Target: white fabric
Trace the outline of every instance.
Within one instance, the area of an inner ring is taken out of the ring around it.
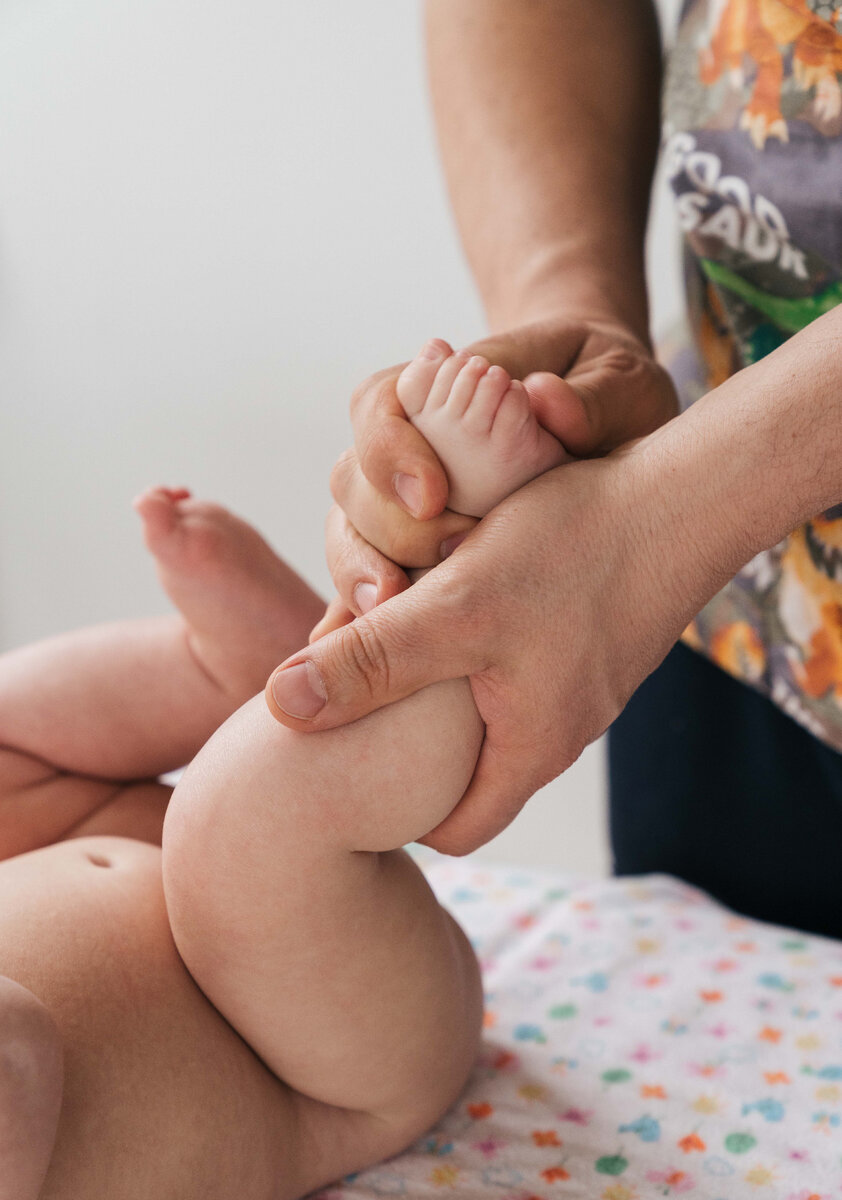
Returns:
[[[423,860],[431,885],[472,938],[483,966],[487,1001],[486,1034],[481,1058],[463,1096],[436,1128],[404,1154],[319,1193],[323,1200],[373,1200],[385,1196],[520,1200],[580,1197],[590,1200],[648,1200],[685,1194],[692,1200],[733,1200],[750,1197],[790,1200],[825,1200],[842,1196],[842,944],[735,917],[701,893],[664,876],[591,882],[548,873],[479,867],[463,860]]]

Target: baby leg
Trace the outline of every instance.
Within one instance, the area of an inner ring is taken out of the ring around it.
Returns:
[[[307,640],[307,633],[324,609],[321,600],[271,549],[255,530],[222,508],[192,500],[185,494],[156,489],[137,500],[148,546],[156,557],[163,584],[182,611],[178,616],[120,622],[55,637],[0,657],[0,856],[7,857],[72,834],[117,833],[158,841],[170,790],[154,782],[154,776],[183,765],[242,702],[262,688],[272,667]]]
[[[277,556],[255,530],[219,506],[194,501],[185,493],[156,489],[137,500],[147,543],[156,559],[163,584],[180,609],[178,616],[118,622],[54,637],[4,655],[0,661],[0,744],[29,754],[62,770],[111,780],[142,779],[185,765],[220,723],[263,686],[272,667],[303,644],[325,607],[319,597]]]
[[[369,1118],[352,1139],[324,1140],[313,1125],[310,1188],[398,1151],[437,1119],[461,1090],[473,1063],[479,1037],[481,996],[476,962],[463,934],[438,904],[420,872],[400,848],[441,822],[461,797],[473,771],[483,732],[466,680],[443,682],[342,729],[303,736],[277,724],[260,696],[237,712],[199,753],[174,793],[164,833],[165,888],[172,929],[182,957],[202,990],[276,1074],[297,1091],[335,1109]]]

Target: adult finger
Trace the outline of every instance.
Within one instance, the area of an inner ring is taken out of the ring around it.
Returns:
[[[577,323],[536,322],[508,332],[495,334],[466,346],[470,353],[485,356],[491,363],[504,367],[513,378],[522,379],[530,372],[551,372],[556,375],[563,375],[571,368],[581,351],[587,337],[586,327]]]
[[[590,446],[594,441],[594,431],[589,411],[576,391],[567,381],[551,373],[538,372],[528,375],[523,381],[533,414],[541,425],[555,435],[569,452],[579,455],[583,453],[582,446]]]
[[[606,453],[632,439],[650,433],[677,414],[678,406],[675,388],[667,372],[652,357],[617,345],[598,359],[585,363],[571,371],[567,378],[578,394],[589,416],[592,444],[587,453]]]
[[[361,616],[377,605],[406,589],[410,582],[405,572],[361,536],[338,505],[334,505],[329,512],[326,523],[326,551],[328,566],[340,599],[353,616]]]
[[[464,855],[484,844],[507,827],[533,793],[568,767],[577,755],[576,739],[583,736],[574,717],[561,730],[558,725],[558,704],[554,698],[559,685],[557,673],[548,664],[520,662],[503,675],[498,667],[474,676],[470,681],[476,705],[487,731],[468,790],[447,818],[422,840],[443,854]]]
[[[563,769],[562,764],[552,774],[539,770],[537,763],[546,763],[546,747],[536,749],[531,738],[517,735],[499,738],[497,728],[493,726],[486,729],[486,734],[470,785],[462,798],[446,819],[420,841],[441,853],[458,856],[470,853],[485,844],[507,827],[534,793]]]
[[[341,597],[337,596],[329,604],[324,614],[311,631],[308,637],[308,644],[311,644],[327,634],[349,623],[355,619],[355,614],[348,609]]]
[[[474,605],[463,595],[462,572],[452,572],[447,562],[403,593],[383,603],[361,618],[333,632],[288,659],[268,678],[266,701],[275,718],[291,728],[317,730],[332,728],[353,721],[380,707],[403,698],[432,683],[477,672],[487,666],[476,649]]]
[[[442,512],[447,502],[448,482],[444,469],[427,441],[408,420],[397,396],[396,385],[398,377],[405,364],[374,374],[354,391],[351,402],[351,417],[357,454],[362,472],[374,489],[417,520],[426,521]],[[452,352],[447,343],[442,343],[448,353]]]
[[[447,511],[426,521],[416,521],[389,498],[380,493],[363,474],[354,449],[343,454],[334,466],[331,477],[331,491],[337,503],[360,536],[384,555],[405,567],[432,567],[442,560],[443,554],[441,547],[457,534],[464,533],[476,524],[476,519]]]
[[[533,373],[524,380],[534,414],[542,425],[559,437],[570,452],[579,456],[605,453],[632,439],[649,433],[675,416],[678,410],[675,389],[668,375],[659,364],[647,356],[617,346],[594,360],[571,371],[565,380],[544,372]]]

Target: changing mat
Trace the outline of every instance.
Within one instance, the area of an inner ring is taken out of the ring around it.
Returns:
[[[842,1196],[842,944],[736,917],[703,894],[668,877],[582,881],[548,872],[520,871],[423,856],[421,862],[441,902],[455,914],[474,943],[482,965],[486,992],[485,1036],[481,1057],[462,1097],[435,1129],[400,1156],[318,1193],[321,1200],[375,1200],[380,1197],[540,1200],[577,1196],[593,1200],[641,1200],[686,1195],[692,1199],[828,1200]]]

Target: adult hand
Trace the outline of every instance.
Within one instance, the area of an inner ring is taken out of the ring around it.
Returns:
[[[407,420],[396,394],[396,381],[405,363],[372,375],[353,394],[351,409],[356,444],[337,461],[331,483],[337,504],[327,518],[327,557],[338,595],[311,636],[311,642],[405,589],[410,581],[401,567],[432,567],[442,560],[476,522],[445,510],[448,485],[446,475],[431,447]],[[649,347],[622,327],[607,321],[561,321],[538,322],[473,344],[469,349],[506,368],[514,378],[524,379],[537,417],[577,457],[602,454],[661,425],[676,412],[676,398],[670,379],[653,358]]]
[[[400,367],[376,375],[356,392],[352,409],[358,449],[343,456],[334,473],[333,486],[339,505],[329,519],[328,554],[340,597],[313,635],[319,640],[284,666],[307,661],[312,665],[284,682],[317,680],[317,694],[305,720],[281,717],[297,729],[324,729],[345,723],[440,679],[468,675],[488,732],[470,789],[449,819],[427,839],[437,850],[467,853],[506,826],[532,792],[566,768],[609,723],[656,658],[641,672],[627,670],[631,657],[601,631],[606,627],[623,628],[623,587],[612,573],[612,559],[627,556],[632,535],[628,511],[610,498],[611,517],[600,515],[602,466],[589,462],[562,467],[527,486],[495,509],[453,556],[401,597],[408,581],[394,560],[409,566],[433,566],[476,522],[445,511],[447,479],[428,445],[406,420],[393,389]],[[528,379],[535,410],[555,433],[563,426],[569,450],[596,454],[658,425],[674,411],[673,389],[644,346],[605,327],[566,325],[562,331],[536,326],[471,347]],[[566,381],[546,372],[550,366],[567,371]],[[353,615],[370,614],[343,629]]]
[[[668,561],[666,586],[655,555],[662,501],[637,449],[559,467],[529,484],[492,511],[447,560],[409,589],[291,658],[272,679],[273,695],[290,712],[305,711],[307,683],[320,710],[309,720],[284,719],[293,729],[330,728],[441,679],[467,675],[487,733],[473,779],[457,809],[424,840],[444,853],[468,853],[504,828],[536,789],[567,768],[621,710],[632,691],[665,654],[694,609],[669,581],[679,576]]]

